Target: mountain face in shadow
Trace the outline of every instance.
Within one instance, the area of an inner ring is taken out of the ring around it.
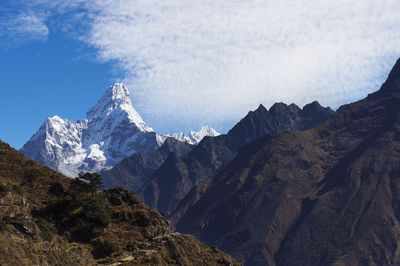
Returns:
[[[370,95],[365,99],[342,108],[334,117],[314,128],[303,132],[282,132],[272,136],[268,135],[245,146],[233,160],[217,172],[215,176],[197,184],[182,201],[172,217],[178,231],[193,234],[210,245],[214,245],[248,265],[400,265],[400,64],[399,60],[380,90]]]
[[[171,138],[167,138],[162,146],[155,150],[147,153],[137,153],[123,160],[112,169],[102,172],[102,177],[106,188],[110,188],[118,186],[123,186],[135,192],[145,183],[149,180],[155,171],[166,159],[169,153],[173,152],[179,156],[184,156],[196,146]]]
[[[320,106],[317,101],[307,105],[302,109],[293,104],[289,105],[281,103],[277,103],[272,106],[269,111],[265,107],[260,105],[257,110],[250,112],[225,135],[221,135],[216,137],[206,137],[189,153],[181,158],[175,154],[169,154],[165,161],[154,173],[151,178],[138,192],[139,196],[143,198],[146,204],[168,215],[172,213],[178,204],[194,185],[203,180],[209,177],[220,167],[227,162],[234,158],[237,153],[242,146],[267,134],[273,134],[281,131],[294,130],[303,130],[308,129],[332,117],[335,113],[331,109]]]
[[[228,255],[223,253],[214,247],[210,247],[191,236],[175,233],[170,229],[168,218],[145,205],[131,192],[121,187],[103,191],[94,190],[88,183],[75,179],[68,178],[28,158],[5,143],[0,141],[0,260],[2,265],[169,265],[241,265]]]

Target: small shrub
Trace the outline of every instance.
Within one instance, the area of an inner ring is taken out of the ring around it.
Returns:
[[[95,238],[99,237],[104,232],[104,228],[106,228],[111,220],[111,216],[103,199],[98,195],[91,193],[87,183],[77,178],[72,180],[67,191],[64,191],[61,184],[55,184],[49,189],[54,193],[63,193],[66,197],[49,205],[36,213],[36,217],[40,217],[55,223],[59,232],[68,236],[70,240],[89,243]]]
[[[117,206],[122,204],[122,202],[124,202],[131,206],[135,206],[134,205],[139,203],[140,201],[134,196],[132,192],[128,191],[126,188],[122,187],[119,187],[121,186],[110,189],[106,190],[106,191],[109,196],[109,200],[110,204]]]
[[[109,213],[106,208],[103,201],[100,197],[93,197],[86,200],[82,203],[83,209],[84,219],[90,222],[91,224],[96,225],[103,227],[107,227],[109,223],[111,218]]]
[[[22,193],[23,195],[23,191],[22,188],[18,185],[14,184],[13,186],[12,184],[12,190],[16,193],[21,195]]]
[[[72,239],[82,242],[90,242],[92,239],[100,236],[108,225],[111,218],[109,213],[100,197],[94,196],[96,197],[77,200],[66,201],[62,203],[64,207],[59,215],[59,220],[64,231],[70,231]]]
[[[80,174],[78,178],[86,182],[87,182],[89,190],[93,198],[93,195],[104,187],[104,185],[101,176],[99,175],[101,174],[88,172],[83,175]]]
[[[136,211],[138,212],[134,213],[133,221],[131,223],[136,226],[145,227],[151,224],[153,220],[147,212],[141,211]]]
[[[111,219],[111,217],[103,202],[101,198],[96,196],[94,197],[85,199],[80,205],[81,211],[72,216],[71,218],[73,226],[72,231],[73,238],[83,242],[88,242],[92,239],[100,236],[108,225]]]
[[[111,256],[114,251],[115,251],[115,247],[111,243],[106,240],[97,240],[92,243],[94,247],[92,254],[96,260],[97,259],[108,257]]]

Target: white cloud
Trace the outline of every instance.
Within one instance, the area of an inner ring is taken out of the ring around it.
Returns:
[[[1,27],[0,35],[9,39],[13,42],[22,42],[34,40],[40,40],[42,41],[47,39],[49,32],[49,28],[44,24],[45,17],[46,17],[44,13],[40,14],[31,12],[27,12],[25,13],[20,13],[7,16],[3,18],[0,22],[0,29]]]
[[[85,18],[89,30],[79,38],[98,49],[99,58],[116,62],[126,72],[125,80],[131,88],[135,104],[154,128],[166,128],[176,121],[198,121],[212,123],[237,120],[260,103],[268,106],[277,101],[294,102],[301,105],[316,99],[325,105],[335,106],[361,98],[378,87],[400,53],[400,7],[397,0],[296,0],[201,0],[197,1],[181,0],[118,0],[58,1],[40,0],[37,4],[50,8],[55,12],[63,12],[77,8],[86,10]]]
[[[217,117],[238,118],[259,103],[269,105],[276,101],[294,102],[304,104],[315,99],[327,105],[336,105],[362,97],[376,88],[400,52],[400,7],[397,1],[381,1],[363,0],[350,2],[346,0],[328,1],[255,0],[193,1],[174,0],[164,1],[122,1],[96,1],[96,9],[99,13],[94,18],[88,42],[98,48],[100,56],[106,60],[117,60],[127,72],[126,80],[133,88],[133,94],[139,98],[139,107],[153,116],[193,119],[213,120]]]

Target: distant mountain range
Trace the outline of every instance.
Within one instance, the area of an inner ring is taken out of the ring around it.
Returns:
[[[218,136],[221,134],[209,126],[208,125],[201,127],[200,131],[196,132],[197,131],[191,131],[186,135],[183,133],[177,133],[169,134],[166,136],[172,137],[180,141],[188,143],[193,145],[197,145],[205,136]]]
[[[171,217],[178,231],[193,234],[203,241],[227,252],[246,265],[400,265],[400,59],[380,90],[359,101],[339,109],[334,117],[311,129],[303,132],[281,132],[274,135],[267,135],[244,146],[236,156],[213,176],[196,184],[179,205]]]
[[[74,122],[63,119],[57,116],[48,119],[24,146],[19,150],[29,157],[52,168],[70,177],[74,177],[83,172],[99,172],[110,168],[124,159],[133,154],[153,151],[162,145],[168,136],[164,136],[157,133],[145,123],[133,107],[127,87],[121,83],[117,83],[108,89],[95,106],[87,112],[87,119]],[[198,132],[193,132],[187,137],[182,134],[175,134],[181,141],[185,141],[191,144],[197,144],[204,136],[220,134],[206,125]]]

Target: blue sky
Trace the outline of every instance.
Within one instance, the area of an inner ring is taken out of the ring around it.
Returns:
[[[355,0],[349,5],[347,0],[328,1],[298,0],[254,0],[242,1],[232,0],[218,1],[204,0],[195,2],[187,0],[156,1],[152,0],[31,0],[5,0],[0,2],[0,75],[2,87],[0,114],[0,138],[19,149],[49,116],[57,115],[71,120],[84,119],[86,111],[96,102],[107,87],[118,81],[125,82],[130,88],[134,106],[148,124],[160,133],[194,130],[207,123],[223,133],[250,110],[254,109],[261,103],[268,107],[275,102],[296,103],[301,106],[314,100],[333,107],[359,99],[378,88],[400,54],[400,7],[397,0]]]
[[[0,139],[9,143],[13,146],[19,148],[31,137],[44,121],[48,117],[56,115],[73,120],[84,119],[86,111],[97,102],[104,90],[118,77],[116,69],[111,62],[101,63],[90,55],[82,57],[82,53],[88,53],[88,48],[76,41],[64,38],[56,34],[50,33],[46,41],[33,40],[28,43],[18,44],[18,46],[0,49],[0,76],[2,88],[0,119],[1,126]],[[8,40],[2,39],[2,43]]]

